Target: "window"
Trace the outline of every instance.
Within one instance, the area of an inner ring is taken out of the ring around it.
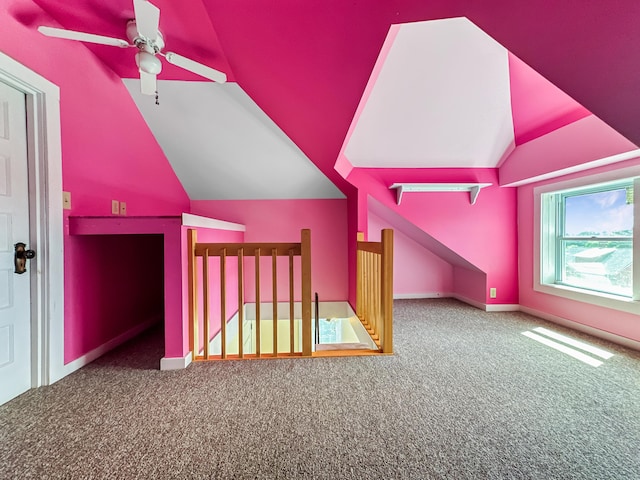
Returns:
[[[596,297],[606,297],[628,302],[640,298],[640,285],[634,285],[634,268],[640,268],[640,259],[634,262],[634,251],[640,256],[640,247],[634,249],[634,191],[640,184],[632,178],[597,184],[585,185],[553,191],[547,191],[539,195],[540,207],[540,268],[538,290],[575,299],[570,292]],[[583,301],[591,301],[584,298],[576,298]]]

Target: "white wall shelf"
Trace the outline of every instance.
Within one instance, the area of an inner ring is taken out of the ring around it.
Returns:
[[[397,205],[400,205],[404,192],[469,192],[470,196],[470,203],[474,205],[481,189],[492,185],[492,183],[394,183],[388,188],[392,189],[396,189],[397,200]]]

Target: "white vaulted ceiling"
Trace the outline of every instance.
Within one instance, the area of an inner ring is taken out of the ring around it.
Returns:
[[[211,82],[158,81],[159,105],[155,104],[154,97],[140,95],[139,79],[123,79],[125,84],[189,196],[193,200],[345,198],[338,189],[252,100],[238,85],[233,83],[215,84]]]
[[[394,167],[398,168],[443,167],[495,167],[514,146],[514,134],[510,97],[508,51],[466,18],[453,18],[442,20],[393,25],[382,52],[387,54],[380,57],[359,108],[359,114],[352,124],[352,133],[343,151],[352,165],[358,167]]]

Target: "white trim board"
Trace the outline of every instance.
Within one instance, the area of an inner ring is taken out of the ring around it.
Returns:
[[[444,298],[448,298],[452,297],[452,294],[448,293],[434,292],[429,293],[402,293],[394,294],[393,297],[394,300],[399,299],[397,300],[406,299],[427,299]]]
[[[510,311],[519,311],[520,307],[518,304],[488,304],[476,301],[464,296],[452,293],[431,292],[433,293],[399,294],[394,294],[393,298],[394,300],[409,299],[426,299],[449,298],[453,298],[479,309],[489,312]]]
[[[184,369],[192,363],[192,353],[188,352],[184,357],[163,357],[160,362],[160,370],[163,371],[179,370]]]
[[[186,213],[182,213],[182,225],[188,227],[197,227],[213,229],[246,232],[246,226],[241,224],[214,219],[197,215]]]
[[[520,311],[520,304],[485,304],[485,311],[490,312],[499,312],[516,311]]]
[[[30,244],[38,251],[38,268],[32,286],[34,291],[32,297],[32,387],[51,384],[68,374],[64,364],[64,273],[63,248],[64,242],[62,200],[62,165],[60,107],[60,96],[59,87],[0,51],[0,81],[24,93],[27,101],[30,183],[30,206],[32,217]]]

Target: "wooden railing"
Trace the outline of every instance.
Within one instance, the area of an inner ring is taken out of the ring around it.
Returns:
[[[304,228],[301,232],[301,243],[197,243],[197,231],[188,229],[189,259],[189,291],[190,347],[194,360],[204,360],[234,358],[246,358],[266,356],[261,347],[262,339],[261,324],[260,257],[271,257],[272,307],[272,319],[273,327],[272,348],[268,356],[312,356],[311,301],[311,261],[310,230]],[[289,352],[279,352],[278,343],[278,285],[277,262],[278,257],[287,257],[289,261]],[[247,257],[255,257],[255,333],[256,337],[255,352],[244,352],[243,341],[245,295],[245,261]],[[229,295],[237,295],[238,317],[238,354],[228,354],[227,349],[227,323],[228,317],[227,306]],[[301,349],[296,352],[294,342],[295,335],[294,302],[294,259],[298,255],[300,259],[301,307]],[[211,309],[212,285],[219,287],[221,351],[219,355],[211,353]],[[231,286],[235,293],[227,288],[227,259],[237,257],[237,285]],[[219,258],[218,276],[210,273],[211,261],[215,257]],[[201,267],[202,289],[198,289],[198,258],[202,258]],[[199,304],[203,305],[200,319]]]
[[[357,292],[356,305],[357,315],[383,353],[393,353],[393,230],[385,229],[382,232],[381,242],[365,242],[363,234],[358,232],[357,253]]]

